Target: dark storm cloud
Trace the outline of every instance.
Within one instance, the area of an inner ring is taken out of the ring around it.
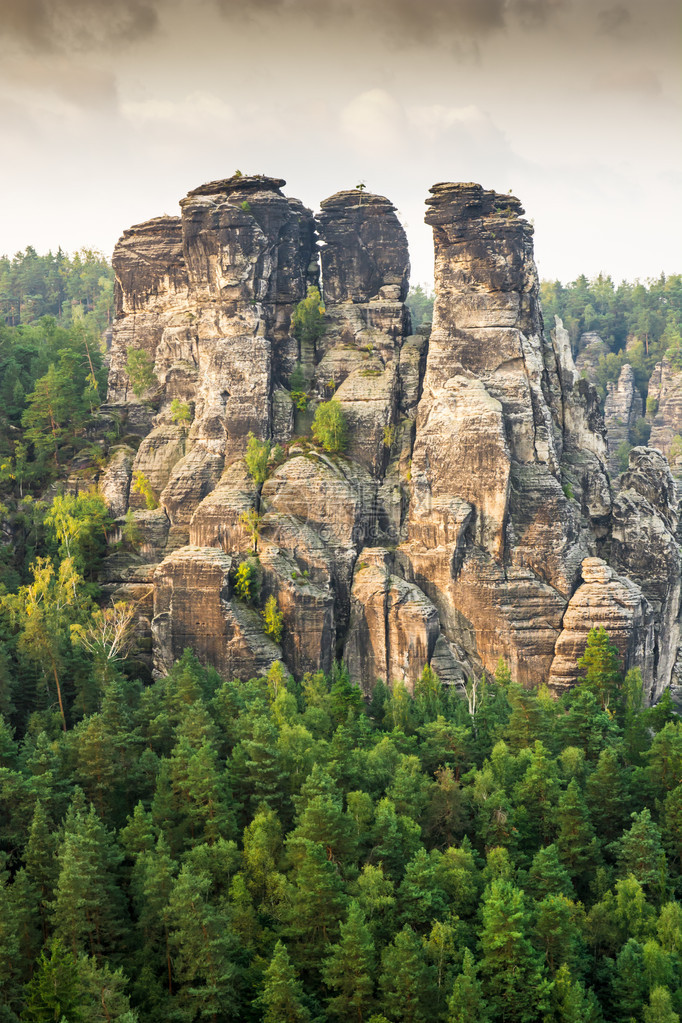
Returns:
[[[0,22],[0,39],[16,49],[37,52],[56,52],[89,49],[93,47],[125,43],[150,34],[157,27],[158,15],[156,4],[150,0],[3,0]]]

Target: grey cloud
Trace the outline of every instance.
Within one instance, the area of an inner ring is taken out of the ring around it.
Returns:
[[[129,42],[137,38],[148,35],[156,29],[158,22],[158,12],[155,0],[3,0],[0,24],[0,39],[14,48],[36,52],[66,52]]]
[[[399,32],[405,36],[403,41],[421,43],[444,37],[471,36],[484,35],[504,26],[506,0],[423,0],[419,5],[412,0],[329,0],[323,3],[318,0],[252,0],[247,7],[242,0],[215,0],[218,9],[227,18],[249,17],[265,13],[283,16],[302,15],[314,21],[337,21],[363,26],[380,27],[384,35],[395,37]],[[533,3],[541,0],[520,0]]]
[[[618,33],[627,25],[631,22],[632,18],[630,10],[622,4],[616,4],[608,8],[599,11],[597,16],[600,33],[608,35],[614,35]]]

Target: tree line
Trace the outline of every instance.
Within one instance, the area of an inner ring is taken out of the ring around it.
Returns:
[[[494,676],[471,681],[464,692],[444,687],[427,665],[411,695],[403,683],[377,684],[366,701],[342,664],[295,681],[278,661],[262,678],[224,680],[187,650],[168,675],[144,686],[127,667],[123,624],[84,607],[81,536],[69,518],[70,508],[53,541],[59,545],[42,599],[5,597],[0,613],[6,671],[0,673],[0,851],[0,1019],[30,1021],[309,1021],[541,1023],[677,1023],[682,1005],[682,726],[669,697],[644,710],[638,670],[623,676],[617,653],[604,630],[592,630],[582,660],[583,682],[560,699],[517,686],[501,659]],[[13,680],[35,688],[29,705]],[[64,682],[58,699],[53,664]],[[61,611],[48,611],[60,591]]]

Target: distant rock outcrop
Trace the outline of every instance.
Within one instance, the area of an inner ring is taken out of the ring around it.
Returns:
[[[615,500],[609,479],[605,428],[595,390],[574,364],[567,332],[558,320],[549,339],[544,333],[529,224],[517,199],[472,185],[440,184],[432,188],[427,221],[434,229],[436,296],[432,331],[412,335],[405,299],[410,268],[405,233],[390,200],[355,189],[325,199],[317,219],[297,200],[285,197],[281,179],[238,176],[199,187],[182,200],[180,218],[160,217],[126,231],[114,252],[118,317],[113,331],[107,417],[118,418],[123,439],[101,476],[101,488],[126,541],[106,562],[106,591],[140,599],[140,631],[149,638],[155,670],[164,672],[187,644],[225,675],[244,678],[264,672],[279,657],[298,678],[342,658],[368,694],[378,678],[412,687],[427,662],[451,685],[506,658],[516,679],[530,686],[549,679],[557,690],[576,681],[575,661],[593,624],[610,626],[627,664],[641,666],[649,700],[669,684],[679,640],[680,560],[672,480],[660,453],[635,447]],[[334,397],[348,425],[348,447],[341,453],[326,453],[308,439],[316,406]],[[261,603],[274,596],[284,626],[279,644],[264,634],[262,614],[235,584],[236,568],[249,556]],[[314,339],[291,329],[293,311],[312,284],[321,284],[325,305],[323,333]],[[629,430],[642,413],[626,371],[610,395],[610,420],[622,419]],[[244,459],[249,434],[276,446],[263,483],[253,480]],[[598,341],[584,337],[578,362]]]
[[[662,451],[668,459],[679,490],[682,490],[682,368],[677,366],[666,356],[655,367],[649,382],[646,417],[651,426],[650,445]]]
[[[643,419],[643,405],[640,393],[636,386],[634,370],[628,363],[622,367],[617,384],[609,382],[607,386],[607,392],[604,404],[604,417],[607,431],[609,471],[615,477],[624,470],[623,459],[627,459],[628,448],[634,445],[637,439],[636,432],[639,421]]]

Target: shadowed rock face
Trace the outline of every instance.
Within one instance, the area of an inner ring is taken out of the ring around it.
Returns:
[[[438,184],[431,189],[426,220],[434,230],[436,301],[431,335],[412,335],[405,300],[409,271],[407,241],[394,207],[385,197],[349,190],[323,200],[317,221],[299,201],[285,196],[279,178],[235,177],[202,185],[182,200],[180,218],[158,218],[126,231],[114,252],[118,318],[114,329],[107,414],[119,413],[128,443],[116,450],[101,479],[102,492],[118,517],[131,507],[140,533],[138,550],[112,554],[107,566],[108,592],[147,595],[140,627],[151,630],[155,670],[164,672],[187,644],[227,676],[251,677],[280,657],[298,677],[343,658],[367,693],[378,678],[413,686],[426,661],[451,685],[505,657],[517,679],[532,686],[549,679],[557,691],[577,681],[576,660],[593,624],[610,628],[627,664],[642,667],[647,698],[654,699],[670,679],[679,640],[680,558],[673,482],[662,454],[636,447],[614,500],[607,470],[606,435],[595,391],[576,371],[567,333],[558,319],[549,337],[543,330],[531,233],[518,200],[474,185]],[[275,596],[285,624],[280,646],[264,636],[261,614],[235,598],[233,573],[255,542],[247,521],[256,514],[262,600]],[[350,430],[345,454],[330,455],[293,439],[308,433],[316,405],[333,397],[341,404]],[[313,342],[290,334],[291,314],[311,283],[320,282],[325,299],[324,334]],[[250,476],[243,458],[249,432],[283,446],[284,454],[261,487]],[[147,352],[157,381],[144,396],[134,395],[126,366],[130,348]],[[151,511],[134,483],[142,474],[160,506]],[[306,394],[306,409],[291,399],[293,369]],[[630,394],[628,422],[638,411]]]
[[[650,445],[661,451],[669,459],[679,494],[682,486],[682,445],[678,439],[682,434],[682,370],[674,366],[668,358],[664,357],[661,363],[657,364],[650,380],[647,401],[647,419],[651,426]]]
[[[325,299],[331,303],[350,301],[363,302],[381,298],[403,301],[407,294],[409,271],[409,257],[405,233],[397,218],[394,206],[385,197],[365,193],[356,189],[337,193],[322,202],[319,218],[320,237],[323,243],[321,254]]]
[[[636,387],[634,370],[627,364],[623,366],[616,384],[609,382],[607,386],[607,393],[604,405],[604,417],[607,429],[608,441],[608,457],[609,469],[614,479],[622,470],[620,461],[623,445],[633,444],[636,424],[643,416],[643,405],[640,393]]]

